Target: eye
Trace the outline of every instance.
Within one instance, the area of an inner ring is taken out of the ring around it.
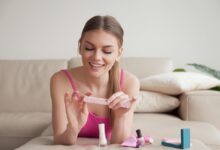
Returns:
[[[91,51],[95,49],[93,48],[87,48],[86,46],[85,50],[87,51]]]
[[[111,51],[104,51],[105,54],[111,54],[113,52]]]
[[[109,49],[103,49],[103,53],[107,54],[111,54],[113,51],[114,50],[107,48]]]

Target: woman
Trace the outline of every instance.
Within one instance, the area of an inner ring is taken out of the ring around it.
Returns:
[[[120,143],[122,142],[131,135],[132,129],[133,115],[139,90],[139,81],[135,76],[119,67],[118,62],[121,56],[123,50],[122,46],[123,42],[123,29],[114,17],[108,16],[95,16],[88,20],[83,29],[79,43],[79,52],[82,58],[83,66],[57,72],[51,77],[52,118],[54,142],[56,144],[61,144],[70,145],[75,144],[77,137],[98,137],[98,123],[104,123],[106,128],[106,134],[111,143]],[[83,101],[85,95],[91,95],[93,96],[107,99],[108,105],[100,105],[91,103],[87,103]],[[130,107],[126,108],[120,107],[126,103],[130,103]]]

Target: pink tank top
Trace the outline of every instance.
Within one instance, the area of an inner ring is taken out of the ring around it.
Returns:
[[[98,138],[99,136],[98,124],[100,123],[104,123],[105,125],[105,130],[107,139],[110,139],[111,135],[111,134],[110,117],[100,117],[95,114],[91,112],[89,112],[88,118],[86,123],[80,131],[78,135],[78,137],[85,137],[94,138]],[[70,82],[73,90],[73,92],[78,90],[77,89],[76,85],[72,76],[68,70],[62,70]],[[124,73],[123,69],[121,69],[120,80],[120,90],[124,89],[123,88],[124,82]]]

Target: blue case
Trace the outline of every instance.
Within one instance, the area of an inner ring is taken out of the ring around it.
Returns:
[[[190,148],[190,129],[188,128],[184,128],[182,129],[181,130],[181,144],[177,144],[169,142],[163,141],[161,143],[162,145],[175,148],[184,149]]]

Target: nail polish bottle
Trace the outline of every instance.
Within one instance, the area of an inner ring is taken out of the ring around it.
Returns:
[[[138,129],[136,130],[137,136],[137,147],[143,146],[145,143],[144,137],[143,137],[140,129]]]
[[[99,127],[99,146],[106,146],[107,145],[107,141],[105,133],[105,124],[104,123],[100,123],[98,127]]]

